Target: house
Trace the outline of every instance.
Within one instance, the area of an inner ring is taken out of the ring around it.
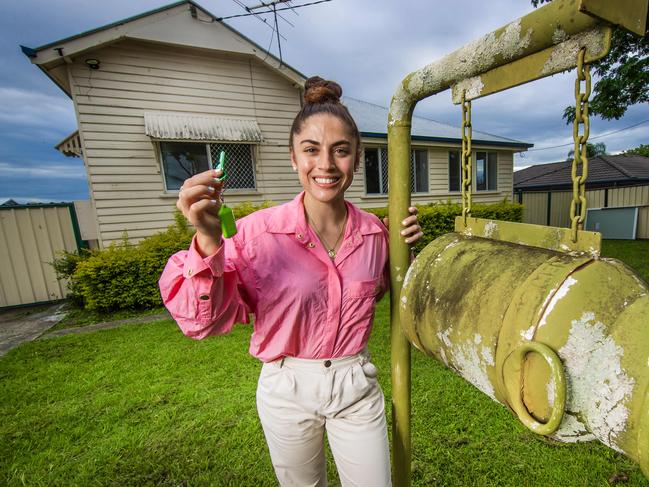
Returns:
[[[637,155],[602,155],[589,159],[586,187],[587,208],[615,208],[638,207],[636,238],[649,238],[649,158]],[[572,160],[553,163],[536,165],[514,172],[514,183],[515,199],[525,205],[524,222],[562,227],[570,227],[569,213],[572,196]]]
[[[303,84],[306,76],[269,53],[193,1],[182,1],[37,48],[22,47],[24,53],[73,100],[79,129],[58,144],[57,149],[70,157],[82,157],[87,173],[96,227],[93,231],[101,247],[120,239],[126,230],[133,242],[159,231],[171,223],[177,192],[183,180],[194,172],[205,170],[220,151],[226,151],[229,167],[225,200],[230,204],[271,200],[277,203],[288,201],[301,189],[288,161],[288,134],[293,118],[301,106]],[[415,116],[413,122],[413,203],[460,200],[460,129]],[[387,205],[387,109],[352,98],[343,99],[360,127],[364,149],[361,167],[347,194],[350,200],[362,207],[379,207]],[[474,202],[493,202],[512,197],[513,153],[530,148],[530,144],[474,131],[476,181]]]

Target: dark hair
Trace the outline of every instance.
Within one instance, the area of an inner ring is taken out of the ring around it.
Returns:
[[[305,84],[304,101],[305,103],[294,119],[290,132],[289,139],[289,147],[292,151],[293,143],[293,136],[300,133],[303,125],[308,118],[314,115],[324,113],[333,115],[342,121],[347,127],[352,136],[357,141],[357,150],[360,150],[360,134],[356,124],[348,110],[340,101],[342,93],[342,89],[340,85],[334,81],[325,80],[320,77],[316,76],[306,80]]]

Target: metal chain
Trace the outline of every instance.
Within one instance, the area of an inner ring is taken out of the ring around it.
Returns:
[[[472,135],[471,112],[471,101],[466,101],[465,96],[465,92],[462,92],[462,146],[461,161],[462,173],[462,213],[465,227],[467,224],[467,219],[470,215],[471,211],[472,195],[471,189],[472,183]]]
[[[586,215],[587,203],[585,194],[585,183],[588,173],[587,141],[589,136],[589,97],[591,93],[591,83],[590,66],[584,63],[586,48],[584,47],[579,52],[577,58],[577,77],[575,81],[575,96],[576,104],[575,117],[573,125],[574,155],[572,166],[573,197],[570,207],[570,216],[573,242],[577,242],[577,232],[582,229]],[[581,82],[585,80],[585,91],[581,91]],[[579,134],[580,127],[583,123],[583,134]],[[581,166],[581,175],[578,175],[579,166]]]

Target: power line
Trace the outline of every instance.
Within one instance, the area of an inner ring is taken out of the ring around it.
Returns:
[[[649,118],[639,122],[635,124],[628,126],[624,128],[608,132],[593,137],[589,137],[588,141],[592,140],[597,139],[604,137],[627,130],[643,124],[649,122]],[[547,150],[552,149],[570,146],[574,145],[574,142],[569,142],[569,143],[552,146],[530,149],[529,148],[527,152]]]

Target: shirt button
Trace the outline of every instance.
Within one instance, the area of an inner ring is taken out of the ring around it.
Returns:
[[[309,242],[308,245],[309,248],[315,248],[315,244],[313,242]]]
[[[297,235],[297,239],[301,239],[300,240],[303,238],[303,234],[299,233]]]
[[[330,360],[326,360],[324,363],[324,366],[328,368],[329,367],[331,366],[331,362]]]
[[[188,268],[187,275],[190,276],[191,276],[193,271],[192,271],[191,267],[189,270]]]
[[[203,294],[204,295],[200,295],[199,298],[201,300],[208,300],[210,299],[209,295]]]

